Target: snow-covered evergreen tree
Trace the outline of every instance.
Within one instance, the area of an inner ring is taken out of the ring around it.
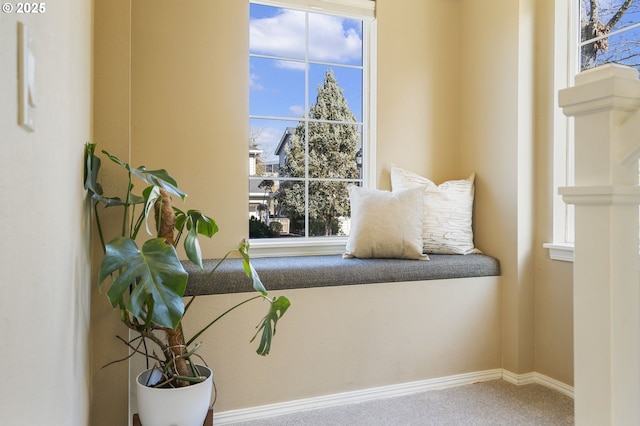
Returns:
[[[318,92],[315,104],[310,106],[308,122],[300,121],[286,149],[286,159],[280,175],[293,178],[309,178],[308,185],[309,235],[333,235],[337,229],[339,216],[349,216],[348,181],[319,181],[313,179],[359,179],[359,173],[355,159],[360,143],[359,125],[346,123],[355,123],[356,119],[347,102],[332,70],[327,70],[322,84],[318,86]],[[304,181],[290,181],[288,185],[284,184],[278,197],[284,211],[290,218],[304,226],[305,200],[306,189]],[[308,148],[308,162],[304,159]]]

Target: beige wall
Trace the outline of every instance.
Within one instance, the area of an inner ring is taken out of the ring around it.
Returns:
[[[429,317],[425,331],[419,327],[409,334],[430,336],[411,348],[422,357],[405,372],[396,365],[397,354],[384,349],[378,360],[362,364],[368,353],[347,360],[340,351],[360,341],[365,346],[376,337],[356,318],[367,313],[360,300],[377,307],[389,289],[385,284],[363,295],[362,288],[317,289],[287,292],[295,304],[280,328],[273,353],[267,358],[256,357],[247,341],[252,327],[261,318],[262,308],[248,307],[249,318],[237,315],[228,321],[240,321],[237,328],[213,331],[209,340],[224,343],[219,346],[207,345],[201,354],[214,365],[220,393],[216,407],[218,411],[502,366],[515,373],[540,372],[565,383],[572,384],[571,265],[550,261],[540,244],[550,240],[551,193],[548,165],[553,124],[545,113],[554,96],[549,80],[550,58],[539,51],[535,57],[534,42],[554,43],[545,30],[554,21],[549,9],[554,1],[468,0],[377,0],[378,36],[377,186],[388,189],[388,165],[393,162],[439,181],[478,172],[475,227],[477,246],[501,260],[503,271],[499,288],[493,279],[484,283],[477,296],[489,303],[466,312],[462,307],[473,301],[462,295],[451,304],[464,315],[446,322],[456,330],[480,314],[486,346],[478,341],[473,362],[434,352],[452,342],[428,329],[438,316]],[[217,256],[246,235],[246,217],[235,213],[246,209],[246,144],[248,100],[248,4],[234,0],[173,2],[169,0],[96,0],[96,140],[138,165],[169,168],[189,195],[188,207],[200,207],[212,213],[223,230],[205,249],[206,256]],[[125,413],[126,374],[94,370],[95,412]],[[94,364],[99,365],[114,353],[111,337],[118,331],[117,319],[97,303],[107,303],[98,297],[94,305]],[[208,318],[211,303],[227,306],[240,295],[202,297],[193,311],[195,323]],[[334,318],[321,330],[315,319],[334,303],[344,303],[348,318]],[[404,283],[413,297],[399,298],[397,303],[442,296],[436,284],[419,289]],[[330,366],[350,371],[344,382],[329,374]],[[285,388],[273,393],[270,380],[280,380],[284,376]],[[306,371],[303,380],[286,377],[290,371]],[[396,322],[412,330],[412,318],[403,317]],[[357,334],[340,330],[348,319]],[[381,375],[377,361],[394,367]],[[394,344],[409,345],[402,334]],[[211,189],[201,183],[213,182]]]
[[[463,0],[461,18],[461,110],[460,114],[461,138],[461,166],[463,170],[475,170],[478,174],[476,189],[475,234],[477,247],[500,258],[503,277],[503,367],[515,373],[525,373],[533,370],[533,266],[531,234],[532,230],[532,128],[533,112],[531,55],[533,14],[527,1],[497,0],[479,2],[470,0]]]
[[[248,88],[249,69],[248,54],[248,25],[249,3],[235,0],[191,0],[179,3],[171,0],[132,0],[132,163],[151,168],[164,167],[174,174],[182,189],[189,194],[185,208],[198,208],[215,217],[221,231],[213,240],[203,243],[203,250],[210,256],[221,256],[248,234],[248,218],[239,212],[246,211],[248,195]]]
[[[99,150],[105,149],[127,162],[130,156],[130,80],[131,66],[130,62],[131,42],[130,32],[131,18],[129,0],[94,0],[94,113],[93,142],[97,143]],[[128,365],[124,362],[103,368],[107,363],[127,356],[127,348],[116,339],[115,335],[126,336],[128,331],[118,320],[117,314],[110,306],[104,293],[99,290],[96,271],[92,278],[91,350],[92,374],[91,425],[127,424],[129,397],[125,381],[128,373]],[[108,160],[102,163],[101,181],[106,194],[110,194],[127,184],[121,175],[113,172],[116,168]],[[95,255],[93,259],[93,270],[98,271],[102,250],[94,227],[93,247]],[[109,231],[119,225],[105,219],[103,224],[105,235],[115,235]]]
[[[557,84],[554,80],[554,65],[567,57],[557,52],[556,37],[567,37],[556,30],[556,15],[562,12],[562,3],[554,0],[536,1],[489,0],[481,2],[461,0],[461,52],[460,167],[463,173],[473,170],[477,171],[475,214],[475,229],[476,245],[500,259],[503,270],[502,308],[503,368],[519,374],[535,371],[569,385],[573,385],[573,331],[572,264],[549,259],[548,252],[541,245],[552,240],[553,165]],[[559,31],[566,31],[566,21],[560,20]]]
[[[460,96],[459,81],[460,77],[459,32],[450,30],[459,28],[459,2],[446,0],[377,0],[376,7],[378,24],[377,145],[377,186],[382,189],[389,189],[389,164],[395,163],[404,168],[429,177],[439,183],[448,179],[467,178],[460,170],[458,159],[460,130],[458,119]]]
[[[89,224],[82,186],[83,145],[91,136],[91,2],[76,0],[62,2],[46,2],[46,12],[40,15],[0,13],[0,203],[0,258],[0,284],[3,294],[0,298],[0,321],[3,327],[2,342],[3,384],[0,388],[0,425],[84,425],[88,424],[90,387],[88,342],[89,328]],[[34,40],[33,49],[36,60],[37,114],[35,133],[28,133],[17,125],[17,20],[26,23]]]
[[[500,280],[496,277],[461,280],[441,280],[308,289],[282,292],[292,300],[292,306],[278,326],[271,353],[266,358],[256,355],[257,342],[248,343],[266,310],[264,303],[253,303],[230,315],[205,335],[201,353],[214,370],[218,396],[215,406],[217,412],[377,387],[500,368]],[[206,296],[198,299],[188,323],[187,331],[196,329],[221,310],[247,298],[247,294],[218,296]]]
[[[557,6],[554,0],[532,2],[528,0],[518,1],[495,0],[480,2],[462,0],[461,70],[461,169],[477,171],[475,233],[477,246],[501,259],[503,271],[503,368],[516,373],[535,371],[567,384],[573,384],[572,305],[572,264],[550,260],[543,243],[552,241],[552,227],[554,111],[557,88],[554,84],[554,65],[566,56],[557,56],[555,34]],[[559,28],[565,30],[565,21],[561,21]]]
[[[536,2],[536,25],[537,42],[539,47],[536,52],[536,151],[536,204],[535,215],[536,219],[534,252],[535,256],[535,366],[537,371],[568,385],[573,385],[573,264],[549,259],[547,250],[541,246],[545,243],[553,241],[553,209],[552,200],[554,196],[553,185],[553,168],[555,151],[553,144],[555,135],[562,137],[561,128],[557,112],[557,90],[564,88],[565,83],[561,80],[554,82],[554,73],[566,56],[564,48],[567,35],[566,24],[567,5],[564,1],[545,0]]]

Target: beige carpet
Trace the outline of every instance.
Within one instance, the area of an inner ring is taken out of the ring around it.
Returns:
[[[403,397],[385,399],[324,409],[315,410],[235,424],[245,426],[369,426],[400,426],[445,425],[449,426],[470,425],[506,425],[510,426],[529,425],[535,426],[554,425],[574,425],[573,399],[541,385],[533,384],[518,386],[502,380],[491,381],[441,390],[430,391]]]

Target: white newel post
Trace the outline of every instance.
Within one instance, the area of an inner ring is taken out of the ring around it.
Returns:
[[[575,117],[575,186],[560,188],[560,193],[566,203],[575,205],[574,310],[574,382],[576,425],[640,425],[640,337],[639,220],[640,189],[638,185],[638,158],[640,154],[640,85],[637,70],[615,65],[606,65],[579,74],[573,87],[560,91],[559,102],[566,115]]]

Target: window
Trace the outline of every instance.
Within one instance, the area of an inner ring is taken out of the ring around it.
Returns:
[[[556,47],[559,51],[557,57],[567,56],[567,64],[556,64],[556,92],[573,84],[573,77],[579,72],[608,63],[614,63],[633,67],[640,70],[640,0],[573,0],[566,9],[562,2],[557,2],[556,34],[562,35],[561,27],[568,23],[569,33],[566,40],[561,37],[556,42]],[[556,187],[573,184],[573,137],[572,124],[559,109],[556,113],[555,128],[556,151],[554,171]],[[573,206],[566,206],[560,197],[556,196],[554,203],[554,243],[545,245],[550,251],[552,259],[573,261]]]
[[[369,62],[371,52],[373,3],[367,0],[315,1],[264,1],[250,2],[250,132],[248,136],[249,150],[249,223],[253,249],[265,247],[273,254],[277,247],[290,246],[305,246],[340,252],[349,232],[350,216],[347,186],[353,184],[366,186],[371,172],[373,139],[370,91],[372,72]]]
[[[640,70],[640,0],[580,0],[580,71],[608,63],[613,63],[630,66]]]

